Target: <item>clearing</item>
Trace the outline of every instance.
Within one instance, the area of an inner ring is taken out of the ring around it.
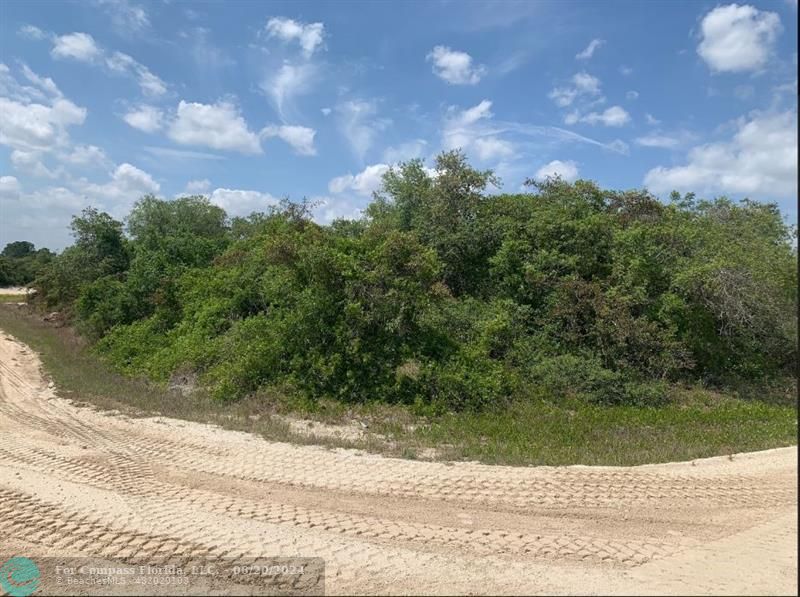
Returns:
[[[630,467],[516,467],[400,460],[348,450],[270,442],[256,436],[197,423],[159,417],[136,419],[77,406],[58,396],[43,375],[37,354],[0,330],[0,532],[5,550],[32,557],[88,555],[123,564],[160,554],[184,560],[261,557],[322,557],[326,564],[326,593],[456,593],[797,594],[797,447],[688,462]]]

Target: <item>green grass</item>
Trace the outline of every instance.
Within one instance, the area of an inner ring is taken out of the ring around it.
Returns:
[[[63,396],[104,409],[117,410],[136,416],[158,414],[219,425],[223,427],[257,433],[269,439],[359,448],[407,458],[430,457],[434,452],[438,459],[455,460],[468,459],[490,463],[523,465],[538,464],[554,465],[569,464],[627,465],[692,459],[796,444],[797,436],[797,405],[744,400],[697,388],[677,389],[669,405],[654,408],[593,406],[567,399],[558,404],[543,400],[519,401],[501,412],[457,413],[434,417],[419,417],[406,407],[379,405],[348,406],[328,400],[317,403],[290,401],[264,393],[233,403],[219,404],[200,392],[186,398],[140,379],[124,377],[110,370],[69,328],[55,328],[21,307],[5,304],[0,305],[0,327],[38,351],[45,367]],[[333,424],[357,420],[368,425],[367,437],[356,442],[294,434],[287,424],[272,415],[295,414]]]
[[[25,302],[25,296],[18,295],[12,294],[4,294],[0,290],[0,303],[10,303]]]

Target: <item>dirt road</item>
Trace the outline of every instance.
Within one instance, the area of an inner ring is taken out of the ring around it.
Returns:
[[[322,557],[326,564],[325,590],[329,593],[627,593],[797,594],[797,447],[683,463],[634,467],[504,467],[465,463],[435,463],[390,459],[349,451],[271,443],[257,437],[188,422],[158,418],[134,419],[78,407],[57,396],[41,374],[39,360],[32,351],[0,331],[0,548],[0,555],[90,555],[121,563],[161,553],[183,558]]]

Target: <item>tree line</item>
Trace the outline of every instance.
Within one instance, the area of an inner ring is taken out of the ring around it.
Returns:
[[[676,193],[664,204],[643,190],[607,191],[588,181],[528,181],[528,193],[496,194],[494,173],[473,168],[460,152],[446,152],[437,157],[433,173],[415,159],[389,170],[362,219],[315,224],[309,203],[288,203],[242,218],[231,218],[201,195],[165,201],[148,195],[137,202],[123,223],[91,208],[72,218],[73,245],[43,264],[34,281],[39,305],[64,312],[102,355],[122,371],[164,382],[177,372],[193,371],[216,398],[232,400],[260,390],[347,401],[404,403],[434,411],[499,407],[511,400],[575,398],[596,403],[659,405],[677,384],[703,384],[733,391],[745,384],[791,386],[797,364],[797,259],[794,228],[785,224],[776,205],[725,199],[704,200]]]

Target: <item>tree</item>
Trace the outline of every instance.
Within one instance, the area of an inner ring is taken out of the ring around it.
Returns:
[[[28,241],[16,241],[7,244],[1,253],[3,257],[15,259],[25,257],[31,255],[35,252],[34,244]]]

